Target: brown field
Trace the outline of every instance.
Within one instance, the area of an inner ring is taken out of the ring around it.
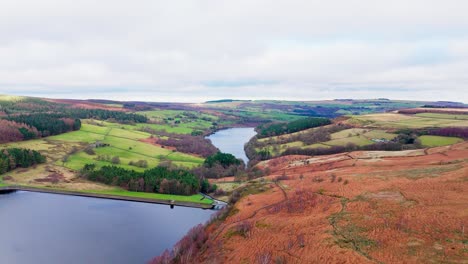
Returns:
[[[468,141],[460,144],[417,151],[394,152],[364,151],[317,157],[297,156],[283,157],[259,164],[264,167],[269,167],[272,172],[265,180],[256,180],[265,191],[244,196],[235,206],[225,221],[209,225],[210,235],[208,246],[198,258],[200,263],[468,263]],[[290,179],[274,182],[275,178],[284,174]],[[246,232],[238,233],[240,225],[249,226]]]

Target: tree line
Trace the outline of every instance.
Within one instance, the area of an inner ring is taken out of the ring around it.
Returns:
[[[170,194],[183,195],[191,195],[200,192],[206,192],[213,191],[214,186],[211,186],[208,181],[204,179],[200,179],[190,172],[182,169],[164,167],[160,166],[140,172],[129,170],[114,166],[104,166],[98,169],[94,164],[86,164],[81,171],[81,176],[89,180],[103,183],[109,185],[118,186],[126,190],[142,192]]]
[[[7,118],[7,120],[17,122],[15,123],[23,124],[31,128],[35,128],[40,134],[39,136],[45,137],[53,135],[56,135],[71,131],[79,130],[81,127],[81,123],[80,119],[75,119],[65,116],[61,114],[39,113],[35,113],[33,114],[24,114],[15,116],[11,116]],[[23,136],[24,139],[30,139],[38,137],[32,130],[26,129],[21,130],[21,128],[19,129]]]
[[[10,142],[21,141],[26,139],[35,138],[39,137],[40,135],[39,131],[34,127],[29,126],[25,124],[19,123],[12,121],[0,119],[0,143],[5,143]]]
[[[120,123],[146,123],[149,119],[145,116],[140,114],[123,112],[124,111],[115,111],[100,109],[75,109],[67,109],[64,113],[74,118],[86,119],[90,119],[107,120],[112,119]]]
[[[331,124],[331,120],[326,118],[322,118],[308,117],[309,118],[304,118],[296,120],[290,122],[272,123],[261,125],[256,128],[258,138],[263,138],[272,136],[276,136],[284,134],[292,133],[307,129],[326,125]]]
[[[10,115],[0,120],[0,143],[11,142],[38,138],[61,134],[67,132],[79,130],[81,127],[81,123],[80,119],[87,118],[116,121],[123,123],[140,123],[148,121],[146,117],[138,114],[98,109],[65,109],[60,113],[41,112],[25,113]]]
[[[11,148],[9,149],[4,149],[0,151],[0,174],[13,170],[19,167],[26,168],[32,166],[36,164],[44,163],[46,160],[46,158],[38,152],[33,150],[17,148]]]

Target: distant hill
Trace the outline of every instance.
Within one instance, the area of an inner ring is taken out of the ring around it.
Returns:
[[[204,102],[206,103],[218,103],[233,102],[248,102],[252,100],[244,100],[228,99],[221,99],[219,100],[214,100]]]

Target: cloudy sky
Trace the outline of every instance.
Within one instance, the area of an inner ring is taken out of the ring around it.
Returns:
[[[303,0],[196,0],[190,1],[120,0],[0,0],[0,94],[13,94],[61,98],[104,98],[124,100],[165,101],[200,101],[223,98],[308,100],[342,98],[377,98],[468,101],[468,0],[454,0]]]

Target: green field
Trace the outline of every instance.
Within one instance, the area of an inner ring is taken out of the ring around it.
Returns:
[[[144,198],[162,200],[173,200],[183,202],[188,202],[204,204],[212,204],[213,201],[210,199],[204,198],[204,196],[197,194],[189,196],[152,193],[140,192],[134,192],[128,191],[121,189],[117,189],[109,191],[93,190],[85,191],[85,193],[89,193],[102,194],[122,196],[127,197]]]
[[[308,145],[301,147],[305,149],[308,148],[329,148],[332,146],[319,143],[315,143],[317,144]]]
[[[434,113],[417,113],[419,114],[415,114],[415,116],[422,117],[430,118],[443,119],[462,120],[468,120],[468,114],[452,114]]]
[[[431,147],[444,146],[453,144],[461,142],[463,142],[463,139],[455,137],[434,136],[429,135],[425,135],[419,137],[420,140],[422,145],[427,147]]]
[[[150,124],[137,124],[136,127],[141,127],[146,126],[156,130],[164,130],[169,133],[184,134],[189,134],[195,130],[204,131],[210,128],[213,124],[213,122],[218,122],[219,118],[217,116],[201,112],[190,111],[176,110],[155,110],[153,111],[146,111],[138,112],[139,114],[147,116],[154,123]]]
[[[363,146],[373,144],[374,142],[370,140],[363,136],[353,136],[349,137],[341,138],[331,140],[329,141],[323,142],[320,144],[335,146],[345,146],[348,144],[354,144],[358,146]]]
[[[149,138],[150,134],[140,131],[130,130],[125,126],[114,124],[110,125],[106,122],[101,122],[99,126],[88,124],[83,124],[82,130],[66,133],[48,138],[56,141],[93,143],[97,141],[111,145],[105,147],[95,148],[96,155],[90,155],[82,151],[70,155],[66,163],[60,160],[55,163],[74,170],[80,170],[85,164],[95,163],[98,167],[113,164],[108,161],[99,161],[95,159],[99,155],[119,156],[120,160],[119,166],[128,169],[132,169],[138,171],[142,171],[146,169],[144,168],[128,165],[130,161],[147,160],[149,168],[156,166],[162,161],[170,161],[177,165],[191,168],[199,165],[203,163],[203,159],[195,156],[174,151],[147,143],[139,141],[140,139]]]

